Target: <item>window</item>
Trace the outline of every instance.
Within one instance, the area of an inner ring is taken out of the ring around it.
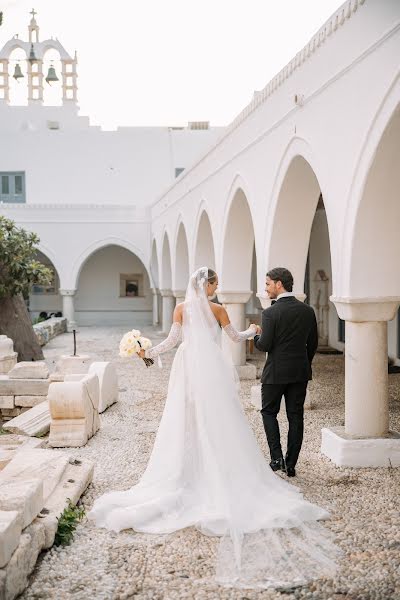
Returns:
[[[175,177],[178,177],[184,170],[184,168],[175,168]]]
[[[0,202],[7,203],[26,203],[25,194],[25,172],[0,172],[0,178],[1,182],[0,187]]]
[[[120,297],[139,297],[144,296],[143,285],[143,274],[120,274]]]

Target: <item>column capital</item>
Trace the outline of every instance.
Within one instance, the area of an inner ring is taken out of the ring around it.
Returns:
[[[63,296],[74,296],[77,290],[75,289],[59,289],[59,293]]]
[[[160,290],[157,288],[153,287],[151,288],[150,288],[153,295],[156,295],[160,293]]]
[[[246,304],[252,295],[252,291],[225,291],[221,290],[217,292],[217,296],[219,301],[224,304]]]
[[[173,297],[173,293],[171,289],[161,289],[159,290],[162,297]]]
[[[177,298],[185,298],[186,294],[186,290],[179,290],[173,289],[172,292],[176,299]]]
[[[331,296],[330,300],[334,303],[340,318],[346,321],[355,322],[361,322],[388,321],[394,318],[400,302],[400,297],[341,297]]]

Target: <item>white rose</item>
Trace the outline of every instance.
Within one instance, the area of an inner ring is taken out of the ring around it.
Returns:
[[[146,350],[152,347],[152,343],[149,339],[144,337],[140,337],[139,339],[142,349]]]
[[[129,332],[131,336],[136,337],[134,338],[140,337],[141,333],[139,330],[137,330],[133,329],[133,330],[130,331],[132,332]]]

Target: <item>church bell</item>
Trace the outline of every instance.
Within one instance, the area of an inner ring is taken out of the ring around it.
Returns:
[[[58,79],[54,66],[50,66],[45,81],[49,84],[51,84],[51,82],[59,81],[59,77]]]
[[[19,79],[24,77],[23,73],[22,73],[20,65],[17,63],[15,66],[14,74],[13,76],[16,81],[20,80]]]

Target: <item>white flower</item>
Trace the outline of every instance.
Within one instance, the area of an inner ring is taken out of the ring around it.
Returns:
[[[122,338],[120,342],[119,349],[119,355],[122,357],[129,357],[134,354],[139,352],[140,348],[138,341],[138,336],[134,335],[134,333],[137,333],[137,330],[132,330],[134,331],[127,332]]]
[[[136,337],[140,337],[141,333],[139,330],[137,330],[133,329],[133,330],[130,331],[132,332],[129,332],[132,336],[138,338]]]
[[[139,339],[140,344],[142,348],[142,349],[146,350],[152,347],[152,343],[149,339],[142,336]]]

